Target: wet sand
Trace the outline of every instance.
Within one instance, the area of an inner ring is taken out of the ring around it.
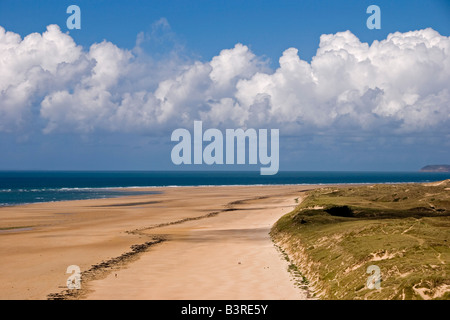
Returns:
[[[99,299],[306,299],[307,293],[295,286],[291,275],[287,270],[287,263],[271,241],[269,234],[270,228],[281,216],[294,208],[303,191],[315,186],[229,186],[219,187],[145,188],[162,194],[131,196],[108,199],[69,201],[0,208],[0,299],[41,299],[56,298]],[[82,272],[81,290],[71,290],[76,295],[67,295],[66,280],[70,275],[65,272],[69,265],[78,265]]]

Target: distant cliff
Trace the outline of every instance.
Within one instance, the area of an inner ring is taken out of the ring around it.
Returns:
[[[422,172],[450,172],[450,165],[428,165],[419,170]]]

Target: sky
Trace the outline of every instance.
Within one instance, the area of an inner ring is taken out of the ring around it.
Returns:
[[[206,1],[70,0],[0,0],[0,170],[228,170],[251,169],[259,170],[260,166],[216,165],[174,165],[171,160],[171,133],[178,128],[185,128],[192,132],[194,121],[203,121],[203,128],[232,129],[280,129],[280,170],[319,171],[337,170],[416,171],[427,164],[450,164],[450,0],[413,1],[355,0],[258,1],[248,0]],[[65,12],[70,5],[78,5],[81,10],[81,28],[69,30],[66,21],[72,14]],[[371,15],[365,11],[371,4],[380,7],[381,29],[368,29],[366,22]]]

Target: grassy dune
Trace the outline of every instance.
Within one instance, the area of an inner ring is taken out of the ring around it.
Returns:
[[[326,299],[450,299],[450,179],[439,183],[421,184],[377,185],[342,188],[323,188],[308,192],[306,197],[295,210],[281,218],[272,229],[271,234],[274,240],[289,256],[308,281],[318,297]],[[367,281],[371,274],[367,273],[367,268],[373,264],[380,269],[379,289],[367,287]]]

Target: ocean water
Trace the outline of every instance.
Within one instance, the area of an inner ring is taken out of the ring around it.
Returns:
[[[0,206],[4,206],[40,202],[88,199],[117,197],[123,195],[133,195],[152,192],[141,192],[134,190],[134,187],[188,186],[223,185],[271,185],[294,184],[389,183],[418,182],[429,182],[450,179],[450,173],[414,172],[345,172],[341,171],[331,172],[280,172],[273,176],[261,176],[258,171],[165,171],[116,171],[112,172],[52,171],[0,171]],[[129,189],[123,190],[113,189],[124,187]]]

